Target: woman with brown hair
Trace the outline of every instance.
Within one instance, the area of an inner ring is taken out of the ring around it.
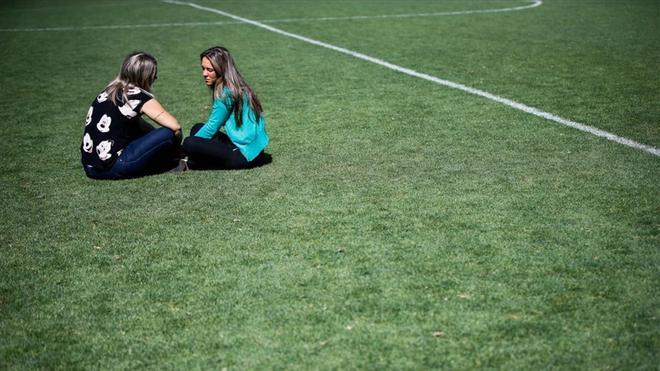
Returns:
[[[202,74],[205,84],[211,89],[213,105],[208,119],[205,123],[193,125],[190,136],[183,141],[183,149],[188,157],[188,165],[192,168],[211,168],[234,169],[249,168],[263,164],[268,156],[263,152],[270,141],[266,131],[261,103],[252,89],[245,81],[237,69],[234,60],[226,48],[218,46],[207,49],[200,55]]]

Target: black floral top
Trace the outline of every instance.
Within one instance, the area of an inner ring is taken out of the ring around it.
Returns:
[[[153,97],[150,93],[136,87],[129,87],[127,93],[128,103],[119,96],[116,105],[110,100],[106,91],[101,92],[92,103],[87,113],[82,141],[80,149],[81,153],[81,161],[84,166],[91,166],[98,170],[106,170],[110,169],[123,150],[128,144],[139,136],[139,123],[142,106]]]

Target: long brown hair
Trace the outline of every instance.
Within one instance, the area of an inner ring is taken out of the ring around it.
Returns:
[[[223,97],[225,86],[229,89],[231,97],[234,103],[232,112],[235,116],[238,127],[242,124],[243,102],[243,97],[247,96],[248,103],[256,115],[257,122],[261,116],[263,111],[260,101],[252,89],[243,78],[235,65],[233,58],[227,48],[216,46],[208,49],[200,54],[200,59],[207,58],[210,62],[216,74],[217,79],[212,89],[213,93],[211,98]]]
[[[148,92],[151,92],[151,87],[157,77],[157,62],[156,58],[145,52],[137,51],[130,54],[125,58],[120,71],[116,78],[108,84],[105,90],[112,102],[116,104],[119,99],[124,102],[128,102],[127,93],[131,86],[138,87]]]

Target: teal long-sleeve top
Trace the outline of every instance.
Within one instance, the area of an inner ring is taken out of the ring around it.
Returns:
[[[235,115],[232,111],[233,107],[233,102],[228,88],[225,88],[223,96],[217,97],[214,99],[212,108],[208,119],[194,136],[210,139],[223,127],[226,134],[238,148],[247,161],[251,161],[258,156],[260,152],[266,148],[269,142],[269,138],[265,129],[265,120],[262,114],[257,121],[256,115],[252,108],[249,106],[247,96],[243,96],[242,123],[240,127],[237,124]]]

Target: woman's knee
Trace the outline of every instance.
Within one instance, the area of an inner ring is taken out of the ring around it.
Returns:
[[[172,147],[177,146],[179,142],[179,138],[177,137],[176,132],[168,128],[161,127],[153,130],[152,132],[148,134],[150,138],[148,142],[153,146],[158,146],[163,144],[168,147]]]
[[[175,141],[176,139],[176,132],[168,128],[162,127],[159,128],[155,129],[150,133],[159,139],[165,141]]]
[[[193,136],[189,136],[184,139],[182,143],[182,148],[184,152],[188,154],[192,151],[194,151],[195,144],[194,143],[194,138]]]
[[[204,123],[198,123],[194,125],[193,126],[190,131],[190,136],[194,136],[204,125]]]

